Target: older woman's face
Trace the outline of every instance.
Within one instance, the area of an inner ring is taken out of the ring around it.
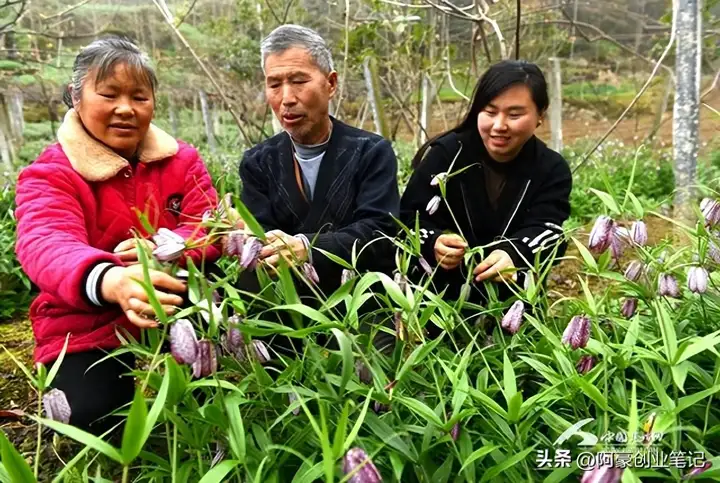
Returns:
[[[154,99],[151,86],[147,83],[140,81],[138,76],[125,64],[119,64],[114,67],[113,72],[101,81],[94,83],[95,71],[90,71],[84,82],[80,100],[75,102],[75,107],[85,127],[92,136],[122,156],[129,159],[134,155],[148,130],[154,113]]]
[[[514,159],[528,140],[534,133],[541,120],[542,116],[533,100],[531,92],[526,85],[520,84],[508,88],[490,102],[480,113],[477,120],[478,130],[488,152],[493,159],[499,162],[505,162]]]

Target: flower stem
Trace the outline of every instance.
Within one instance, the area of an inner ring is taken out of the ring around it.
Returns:
[[[41,449],[42,431],[42,425],[39,420],[41,416],[42,408],[42,391],[38,391],[38,404],[37,415],[38,419],[37,440],[35,459],[34,466],[34,475],[37,480],[39,473],[39,465]]]
[[[123,468],[122,483],[127,483],[129,479],[129,466],[125,465]]]

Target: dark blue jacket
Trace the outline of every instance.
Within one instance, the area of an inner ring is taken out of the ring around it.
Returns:
[[[327,295],[340,286],[342,268],[319,250],[324,250],[350,262],[354,245],[357,241],[356,254],[369,242],[381,237],[383,233],[392,237],[397,230],[393,218],[399,216],[400,200],[397,177],[397,160],[390,143],[378,135],[349,126],[331,117],[333,124],[332,136],[320,167],[312,201],[308,203],[298,186],[296,180],[291,139],[286,132],[278,134],[247,151],[240,165],[240,173],[242,184],[241,200],[267,232],[276,228],[290,235],[305,234],[312,245],[312,259],[320,279],[320,286]],[[394,253],[392,244],[374,242],[365,248],[358,260],[358,270],[390,271],[394,265]]]

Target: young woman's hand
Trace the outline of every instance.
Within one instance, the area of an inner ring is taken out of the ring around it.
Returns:
[[[441,268],[448,270],[454,269],[461,263],[467,247],[467,243],[457,234],[443,234],[438,237],[435,243],[434,250],[435,258]]]
[[[125,240],[116,246],[113,252],[121,260],[129,265],[138,263],[139,258],[138,253],[140,246],[144,246],[146,251],[150,254],[157,247],[151,240],[131,238],[126,240]]]
[[[480,282],[489,279],[495,282],[501,282],[504,280],[517,280],[517,275],[514,264],[508,253],[502,250],[494,250],[474,269],[475,281]]]
[[[119,304],[131,323],[141,328],[157,327],[157,323],[154,319],[156,314],[149,302],[148,297],[141,285],[136,282],[144,280],[142,265],[135,264],[127,267],[116,266],[108,270],[104,276],[101,288],[102,297],[106,302]],[[183,299],[176,293],[184,293],[187,289],[185,283],[161,271],[150,269],[149,276],[152,284],[156,289],[156,295],[166,314],[171,316],[183,303]]]

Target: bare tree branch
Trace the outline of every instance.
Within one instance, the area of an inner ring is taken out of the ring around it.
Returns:
[[[46,17],[40,14],[41,19],[44,21],[65,16],[72,11],[92,1],[93,0],[83,0],[78,3],[69,7],[62,11],[52,15]]]
[[[7,31],[11,30],[13,26],[20,22],[22,18],[27,12],[27,8],[29,4],[29,0],[6,0],[0,8],[5,9],[11,7],[15,5],[19,5],[21,7],[15,12],[15,16],[0,26],[0,34],[4,33]]]
[[[279,25],[283,24],[282,23],[281,19],[278,17],[269,1],[270,0],[265,0],[265,4],[277,23]]]
[[[192,4],[189,7],[187,11],[183,16],[183,17],[178,20],[175,27],[179,28],[189,16],[194,8],[197,2],[197,0],[193,0]]]
[[[110,27],[111,23],[109,23],[99,30],[95,32],[84,34],[68,35],[62,34],[58,34],[47,32],[40,32],[28,30],[16,31],[14,32],[17,34],[38,36],[55,39],[56,40],[79,39],[98,36],[108,32],[108,28]]]
[[[349,32],[350,4],[350,0],[345,0],[345,40],[342,78],[340,80],[340,90],[336,106],[335,113],[336,118],[340,110],[343,98],[345,84],[347,80],[347,67],[349,52]]]
[[[581,162],[573,169],[573,173],[575,172],[588,161],[590,157],[597,149],[609,136],[616,128],[648,88],[652,80],[662,65],[662,62],[672,48],[675,42],[676,32],[675,27],[675,22],[673,22],[673,28],[670,34],[670,38],[662,54],[655,65],[647,80],[632,101],[615,122],[595,145],[583,155]],[[673,1],[673,20],[677,15],[677,3]]]
[[[515,58],[517,61],[520,57],[520,38],[521,16],[521,0],[516,0],[516,24],[515,47]]]

